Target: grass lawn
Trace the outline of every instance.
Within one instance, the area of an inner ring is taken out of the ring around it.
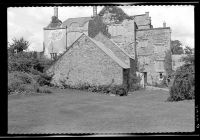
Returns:
[[[27,96],[11,95],[8,99],[8,133],[50,133],[126,133],[149,132],[190,132],[194,131],[194,100],[174,102],[166,102],[166,100],[169,95],[167,91],[155,90],[137,91],[131,95],[122,97],[96,94],[83,91],[64,89],[66,90],[61,90],[55,93],[45,95]]]

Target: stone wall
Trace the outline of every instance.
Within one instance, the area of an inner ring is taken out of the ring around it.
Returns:
[[[68,47],[73,44],[75,40],[76,41],[82,34],[83,33],[85,33],[87,36],[88,32],[88,23],[90,22],[86,22],[83,26],[81,26],[77,23],[71,23],[69,27],[67,29],[67,47]]]
[[[129,57],[126,53],[121,50],[119,46],[115,45],[115,43],[106,37],[101,33],[99,33],[96,37],[95,35],[95,40],[102,42],[105,46],[111,50],[117,57],[129,66],[130,65],[130,61]]]
[[[110,26],[108,26],[108,31],[111,35],[111,39],[119,46],[123,49],[131,56],[134,58],[135,56],[135,46],[134,48],[135,44],[135,24],[134,20],[125,20],[121,23],[123,24],[114,24]]]
[[[155,28],[151,29],[140,29],[136,31],[137,51],[138,60],[140,69],[143,69],[144,72],[147,72],[147,81],[150,85],[151,84],[156,81],[158,81],[159,75],[160,71],[161,72],[164,74],[166,73],[164,68],[164,64],[165,52],[170,49],[170,47],[171,33],[170,28]]]
[[[56,54],[63,53],[66,49],[66,30],[65,28],[61,28],[49,29],[45,28],[44,31],[44,51],[45,49],[44,53],[45,57],[50,58],[51,58],[50,53],[58,53]]]
[[[144,13],[146,14],[131,16],[133,17],[135,22],[136,22],[138,29],[150,29],[151,27],[151,17],[149,17],[149,12]]]
[[[121,85],[123,82],[123,69],[114,61],[99,48],[92,42],[91,42],[89,38],[84,35],[77,41],[77,42],[73,44],[72,48],[71,48],[53,65],[51,67],[47,72],[49,74],[54,74],[53,78],[52,83],[56,85],[61,85],[61,84],[60,80],[65,81],[66,84],[69,85],[73,86],[77,86],[81,84],[87,83],[95,85],[110,85],[108,84]]]

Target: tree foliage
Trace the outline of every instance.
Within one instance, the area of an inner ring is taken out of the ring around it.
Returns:
[[[54,28],[59,27],[62,23],[62,21],[57,18],[59,17],[53,16],[52,15],[52,19],[50,23],[47,27],[50,28]]]
[[[185,54],[193,54],[193,49],[191,47],[187,46],[184,48]]]
[[[182,47],[181,48],[182,44],[179,40],[172,40],[171,43],[171,50],[172,54],[184,54],[184,51]]]
[[[195,58],[194,60],[194,55],[190,54],[187,55],[183,57],[182,56],[182,61],[187,64],[193,64],[194,66]]]
[[[13,40],[13,43],[9,44],[9,49],[8,47],[9,51],[13,52],[16,51],[18,53],[23,51],[27,49],[30,44],[28,41],[26,41],[22,36],[19,40],[15,38],[11,40]]]
[[[99,13],[100,16],[103,16],[107,11],[112,14],[111,15],[110,19],[112,19],[116,22],[114,23],[119,23],[123,21],[125,19],[130,19],[130,17],[120,8],[116,6],[105,6]]]
[[[195,92],[195,82],[194,75],[195,73],[194,69],[194,65],[192,64],[186,64],[182,66],[176,71],[174,81],[172,87],[170,89],[170,97],[167,99],[170,101],[177,101],[189,99],[194,99],[195,97],[194,90]]]
[[[103,17],[97,16],[95,17],[94,18],[94,19],[89,21],[88,28],[88,33],[89,37],[93,38],[100,32],[109,38],[112,36],[108,33],[108,29],[107,26],[103,23],[102,18]]]

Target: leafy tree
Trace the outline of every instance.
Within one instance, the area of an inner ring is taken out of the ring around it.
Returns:
[[[8,50],[8,51],[12,52],[16,51],[18,53],[23,51],[27,49],[30,44],[28,41],[26,41],[22,36],[18,41],[16,38],[12,39],[13,41],[14,42],[8,45],[10,46]]]
[[[176,70],[172,87],[170,89],[170,98],[169,96],[168,101],[176,101],[188,99],[194,99],[195,97],[194,90],[195,92],[195,81],[194,74],[195,76],[194,63],[194,55],[190,53],[188,53],[187,56],[182,57],[182,59],[185,63],[185,64],[181,66]]]
[[[105,6],[99,13],[100,16],[104,15],[106,12],[107,11],[112,14],[111,15],[110,19],[114,19],[115,23],[119,23],[123,21],[125,19],[130,19],[130,17],[120,8],[116,6]]]
[[[172,40],[171,43],[171,50],[172,54],[184,54],[184,51],[182,47],[181,48],[182,44],[179,40]]]
[[[182,61],[186,63],[187,64],[194,64],[195,58],[194,60],[194,55],[190,54],[189,54],[186,56],[182,57]]]
[[[193,53],[193,49],[191,47],[187,46],[184,48],[185,54],[192,54]]]
[[[108,29],[107,26],[103,23],[102,19],[103,18],[97,15],[98,16],[94,17],[94,19],[89,21],[88,28],[88,33],[89,37],[93,38],[100,32],[109,38],[112,36],[108,33]]]
[[[194,76],[195,72],[194,69],[194,65],[192,64],[184,64],[184,65],[178,68],[175,74],[175,76],[173,84],[171,88],[170,89],[170,98],[169,96],[168,101],[177,101],[189,99],[194,99],[195,97],[194,90],[195,81]]]

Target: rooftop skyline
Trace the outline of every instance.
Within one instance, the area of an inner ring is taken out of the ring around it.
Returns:
[[[126,13],[130,16],[135,15],[145,14],[145,12],[149,12],[149,16],[151,17],[151,23],[154,28],[163,27],[163,22],[166,22],[166,26],[171,28],[172,32],[171,37],[172,40],[180,40],[184,46],[188,45],[194,49],[194,6],[118,6]],[[8,26],[8,41],[12,43],[12,38],[17,38],[23,37],[30,42],[29,50],[42,51],[43,49],[43,28],[47,26],[51,22],[51,18],[54,14],[54,7],[20,7],[18,8],[8,8],[7,12],[8,20],[7,22]],[[69,18],[84,17],[91,17],[93,14],[93,7],[91,6],[80,7],[58,7],[58,15],[59,19],[63,22]],[[104,7],[99,5],[97,8],[97,14]]]

